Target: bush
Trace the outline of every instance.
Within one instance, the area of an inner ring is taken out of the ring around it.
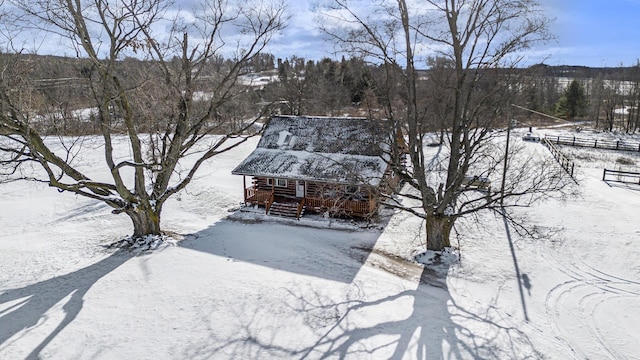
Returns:
[[[616,159],[616,163],[623,165],[634,165],[636,164],[634,160],[624,157],[620,157]]]

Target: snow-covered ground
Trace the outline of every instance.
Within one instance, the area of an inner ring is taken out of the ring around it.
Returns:
[[[229,173],[255,147],[257,138],[210,161],[189,189],[166,204],[162,226],[183,241],[147,253],[121,252],[103,247],[133,231],[125,215],[114,215],[101,203],[59,192],[42,184],[17,182],[0,185],[0,359],[308,359],[331,358],[362,359],[577,359],[640,359],[640,221],[640,187],[602,182],[602,169],[623,157],[640,165],[640,154],[562,148],[578,162],[580,197],[566,201],[551,201],[522,210],[532,224],[549,232],[550,236],[536,240],[522,238],[493,213],[480,216],[481,225],[461,221],[454,236],[461,249],[460,262],[422,267],[410,260],[422,250],[423,226],[420,220],[402,212],[391,215],[382,223],[364,227],[348,222],[309,217],[296,221],[278,221],[257,213],[237,211],[242,198],[242,179]],[[89,167],[100,161],[100,147],[82,157]],[[529,148],[543,145],[527,142]]]

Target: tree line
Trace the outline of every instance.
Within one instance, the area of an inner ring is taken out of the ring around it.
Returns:
[[[268,74],[276,80],[262,87],[242,92],[232,100],[222,106],[216,115],[217,121],[226,125],[219,131],[237,130],[247,118],[253,116],[260,103],[277,103],[277,112],[292,115],[347,115],[375,117],[381,110],[385,78],[388,74],[382,67],[357,57],[334,59],[309,60],[293,55],[289,58],[280,59],[269,53],[259,53],[242,67],[240,75]],[[526,108],[569,120],[590,120],[595,129],[616,130],[632,133],[640,130],[640,66],[613,68],[594,68],[535,65],[528,68],[516,69],[500,69],[492,76],[513,77],[520,89],[512,101]],[[89,70],[89,60],[75,58],[26,54],[0,53],[2,63],[16,62],[20,64],[20,74],[30,85],[22,91],[29,94],[32,108],[40,115],[37,127],[48,134],[73,135],[98,132],[98,126],[94,115],[71,116],[75,111],[91,106]],[[426,60],[417,71],[419,78],[417,82],[427,97],[441,86],[451,68],[444,58],[434,57]],[[211,58],[204,68],[203,75],[194,85],[194,91],[204,97],[210,92],[216,75],[232,67],[233,60],[222,57]],[[149,61],[130,58],[117,62],[120,71],[128,73],[131,80],[153,68]],[[431,118],[442,118],[442,102],[432,98]],[[526,124],[536,117],[530,113],[519,113]],[[394,70],[398,79],[402,76],[402,68]],[[154,128],[141,124],[143,132]],[[430,130],[437,130],[438,126],[434,123]],[[440,95],[446,93],[439,88]]]

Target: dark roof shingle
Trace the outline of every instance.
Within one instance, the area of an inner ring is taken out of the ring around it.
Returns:
[[[364,183],[377,186],[386,168],[385,145],[389,133],[383,130],[381,123],[362,118],[313,117],[289,116],[277,116],[270,119],[256,148],[245,160],[231,172],[234,174],[344,183]]]

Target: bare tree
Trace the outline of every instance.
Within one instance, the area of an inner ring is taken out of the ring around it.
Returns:
[[[423,94],[419,94],[422,87],[418,86],[418,96],[427,100],[422,102],[421,106],[426,112],[425,119],[434,123],[422,130],[425,131],[440,131],[438,143],[443,144],[448,125],[451,121],[449,117],[452,113],[452,109],[454,102],[454,82],[454,64],[443,57],[427,58],[428,74],[426,81],[419,82],[419,85],[425,83]]]
[[[590,103],[589,111],[589,115],[591,119],[595,119],[594,127],[597,129],[599,127],[600,123],[601,110],[603,106],[604,80],[602,73],[598,75],[592,82],[589,105]]]
[[[324,14],[322,29],[345,51],[357,52],[390,68],[403,67],[403,105],[399,109],[389,97],[387,117],[402,127],[407,143],[410,166],[396,169],[409,185],[401,195],[419,202],[416,207],[397,202],[397,206],[426,220],[427,249],[440,250],[450,245],[449,234],[456,220],[485,209],[493,209],[513,219],[504,209],[514,206],[524,206],[566,185],[560,169],[547,158],[528,156],[512,144],[506,151],[500,142],[504,135],[491,129],[510,126],[510,100],[517,89],[512,75],[505,68],[514,67],[522,57],[522,52],[534,44],[548,39],[547,22],[536,1],[482,0],[429,0],[418,3],[401,0],[378,1],[375,6],[344,0],[334,0],[332,6]],[[429,119],[425,110],[428,106],[418,94],[420,81],[415,64],[425,53],[437,55],[451,64],[450,76],[446,77],[452,94],[450,100],[434,94],[431,101],[445,101],[451,106],[442,119]],[[424,150],[432,135],[424,131],[424,122],[442,123],[447,135],[445,145],[434,155]],[[490,180],[502,184],[499,191],[487,188]]]
[[[613,131],[616,125],[616,121],[620,116],[615,112],[619,107],[623,105],[623,96],[620,91],[621,85],[621,81],[615,80],[609,80],[607,86],[606,84],[603,90],[603,107],[605,114],[605,122],[606,130]]]
[[[311,95],[310,91],[311,83],[309,76],[305,76],[304,58],[299,58],[294,56],[291,60],[292,66],[288,60],[281,62],[278,68],[279,74],[279,82],[271,86],[272,93],[284,106],[280,107],[284,114],[293,115],[302,115],[308,113],[309,103]]]
[[[20,81],[10,73],[23,65],[18,61],[4,66],[0,85],[0,132],[3,136],[0,153],[4,172],[16,175],[29,163],[37,163],[45,175],[34,173],[31,177],[59,189],[102,201],[111,206],[114,213],[125,213],[133,221],[133,238],[159,234],[162,208],[168,198],[185,188],[205,161],[238,145],[255,133],[254,124],[263,114],[254,108],[253,116],[242,124],[230,123],[226,107],[247,90],[238,82],[248,63],[262,51],[273,36],[286,25],[285,7],[283,1],[203,1],[199,8],[186,12],[163,0],[101,0],[79,1],[53,0],[15,0],[15,4],[20,11],[13,14],[12,21],[26,29],[38,29],[52,36],[66,38],[84,63],[81,73],[90,86],[94,117],[104,144],[104,155],[110,179],[97,181],[79,170],[74,159],[83,150],[76,138],[61,137],[57,149],[35,128],[38,120],[32,114],[33,106],[18,97],[22,89],[31,90],[28,80]],[[116,140],[128,143],[130,157],[124,159],[115,155]],[[157,31],[169,29],[166,34]]]
[[[635,133],[640,127],[640,61],[638,61],[635,66],[630,68],[629,80],[630,82],[628,116],[626,130],[627,133]]]

